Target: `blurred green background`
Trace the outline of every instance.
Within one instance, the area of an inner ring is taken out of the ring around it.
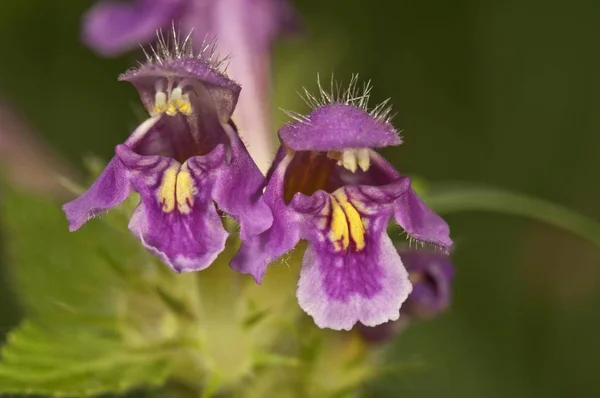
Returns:
[[[432,181],[471,181],[532,194],[572,208],[592,218],[599,219],[600,123],[600,56],[596,46],[600,37],[600,2],[594,0],[416,1],[304,0],[295,3],[306,24],[305,36],[277,43],[274,64],[274,131],[286,119],[277,107],[305,111],[295,92],[303,86],[314,89],[317,71],[327,76],[332,71],[346,80],[353,71],[374,82],[374,102],[391,97],[396,112],[395,125],[401,130],[406,144],[384,153],[404,172]],[[448,216],[456,245],[454,259],[457,269],[453,308],[438,319],[413,326],[395,340],[388,353],[395,361],[420,361],[425,367],[389,377],[374,385],[368,396],[379,397],[599,397],[598,373],[600,369],[600,254],[590,244],[568,234],[532,221],[497,214],[465,213]],[[116,81],[116,75],[133,65],[139,53],[109,60],[98,58],[79,41],[80,16],[94,1],[44,0],[0,1],[0,97],[71,167],[75,175],[83,176],[82,157],[93,154],[106,159],[137,123],[138,96],[131,86]],[[5,280],[0,287],[0,333],[5,333],[20,317]]]

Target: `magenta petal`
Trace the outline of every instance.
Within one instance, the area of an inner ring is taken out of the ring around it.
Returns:
[[[335,254],[311,245],[306,249],[299,281],[297,295],[300,306],[313,318],[316,325],[322,328],[329,328],[337,330],[350,330],[358,321],[367,326],[375,326],[388,321],[398,319],[401,306],[412,290],[408,275],[396,250],[388,236],[383,234],[377,239],[372,239],[362,252],[347,253],[343,255]]]
[[[228,235],[223,226],[212,200],[212,187],[214,183],[214,170],[223,163],[224,151],[221,145],[207,155],[194,157],[182,164],[172,159],[159,156],[143,156],[135,153],[127,145],[118,145],[117,155],[130,171],[133,187],[140,195],[141,201],[130,221],[129,227],[133,234],[140,239],[146,248],[157,256],[176,272],[195,271],[207,268],[223,250]]]
[[[213,190],[213,197],[220,208],[233,217],[240,223],[242,240],[247,239],[268,229],[273,221],[272,213],[261,197],[265,182],[265,178],[251,158],[247,150],[234,129],[228,124],[223,126],[230,139],[231,161],[228,166],[220,168],[216,175],[216,180]]]
[[[253,276],[257,283],[261,283],[263,277],[269,264],[285,253],[294,248],[300,238],[300,231],[302,227],[302,218],[288,208],[283,201],[283,178],[289,159],[285,157],[284,151],[280,151],[277,156],[269,175],[269,183],[262,198],[269,207],[272,213],[272,225],[264,233],[243,239],[240,248],[230,263],[231,268],[245,274],[249,274]]]
[[[410,237],[421,241],[431,243],[444,249],[448,249],[452,244],[449,234],[449,226],[442,218],[426,206],[426,205],[417,195],[411,187],[403,195],[394,202],[394,213],[397,223],[408,233]]]
[[[157,256],[166,264],[176,272],[195,271],[207,268],[224,249],[226,240],[228,235],[221,225],[221,220],[211,200],[202,201],[196,196],[192,213],[188,215],[172,214],[166,214],[161,211],[155,200],[144,198],[134,213],[129,224],[129,228],[135,236],[139,238],[146,248]]]
[[[91,218],[116,206],[123,202],[131,192],[131,186],[129,182],[126,169],[119,159],[114,157],[106,167],[102,173],[88,190],[76,199],[63,205],[63,210],[66,214],[70,230],[74,231],[78,229],[87,221]]]
[[[157,29],[168,25],[177,15],[186,0],[137,0],[129,2],[118,2],[104,1],[99,3],[86,13],[84,17],[82,34],[84,42],[104,56],[114,56],[151,41]]]
[[[282,255],[294,248],[299,240],[299,232],[290,222],[290,218],[280,218],[276,217],[271,227],[266,231],[261,234],[249,238],[242,241],[240,248],[230,263],[231,268],[242,273],[251,275],[257,283],[261,283],[268,265]]]
[[[375,118],[363,110],[354,106],[338,103],[332,103],[317,108],[302,121],[291,123],[280,129],[279,134],[282,141],[290,148],[294,150],[308,150],[317,151],[342,150],[350,148],[377,148],[389,146],[400,145],[402,142],[395,129],[390,123]]]
[[[372,153],[371,158],[373,164],[371,168],[377,178],[382,181],[386,181],[386,185],[378,186],[363,186],[347,188],[362,198],[361,200],[367,203],[371,201],[393,204],[395,220],[408,234],[411,238],[430,243],[443,249],[448,249],[452,244],[449,233],[449,225],[423,202],[412,188],[410,178],[402,175],[395,170],[392,165],[377,153]]]

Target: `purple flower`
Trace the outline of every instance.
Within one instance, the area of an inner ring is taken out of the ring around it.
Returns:
[[[454,268],[448,255],[441,252],[424,248],[416,250],[410,249],[403,245],[398,250],[403,263],[409,274],[409,278],[413,286],[413,290],[407,298],[400,311],[401,317],[397,321],[389,322],[371,328],[359,325],[358,331],[363,339],[370,342],[380,342],[387,341],[393,338],[412,321],[418,319],[429,319],[438,315],[449,307],[451,298],[452,282],[454,275]]]
[[[150,118],[140,124],[124,143],[116,147],[116,155],[88,191],[63,207],[72,231],[81,227],[88,219],[121,203],[133,191],[139,192],[141,200],[130,221],[129,228],[147,248],[177,272],[200,270],[208,267],[224,247],[227,235],[216,207],[240,221],[242,239],[266,230],[273,223],[270,209],[258,199],[265,182],[264,178],[249,156],[230,118],[237,102],[240,87],[219,70],[220,62],[214,56],[214,48],[205,47],[204,51],[195,56],[189,36],[183,43],[175,39],[171,48],[160,35],[158,46],[146,63],[121,75],[119,79],[131,82],[138,91]]]
[[[412,291],[402,308],[401,313],[413,319],[425,319],[435,317],[448,308],[451,298],[451,289],[454,276],[454,268],[449,256],[445,253],[425,248],[416,250],[404,247],[399,249],[400,256],[409,274],[413,287]]]
[[[351,81],[349,89],[337,96],[321,90],[321,100],[309,95],[307,100],[315,109],[309,116],[294,115],[296,122],[284,126],[279,132],[281,147],[271,168],[263,198],[273,212],[274,224],[261,235],[244,240],[231,265],[235,269],[252,275],[260,283],[269,263],[293,248],[300,239],[306,239],[309,244],[304,256],[297,294],[300,306],[312,317],[318,326],[336,329],[350,329],[357,321],[371,327],[399,317],[399,309],[412,289],[407,272],[385,229],[393,216],[412,239],[430,243],[444,249],[452,245],[447,224],[421,201],[411,187],[409,178],[401,175],[373,149],[402,144],[388,117],[390,110],[384,103],[368,113],[367,104],[370,88],[367,84],[361,93],[357,88],[356,75]]]
[[[274,152],[274,141],[269,124],[270,47],[273,40],[278,34],[295,30],[298,24],[293,8],[284,0],[132,0],[127,2],[101,1],[84,16],[83,40],[102,55],[113,56],[137,47],[139,43],[148,43],[154,39],[154,32],[160,28],[169,28],[173,23],[184,32],[193,31],[194,42],[200,43],[207,37],[218,37],[218,53],[232,55],[228,72],[231,77],[242,83],[244,88],[235,115],[236,123],[241,126],[241,134],[247,142],[252,142],[250,149],[261,170],[267,168]]]

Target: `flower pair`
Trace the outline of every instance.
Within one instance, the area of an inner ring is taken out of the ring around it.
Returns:
[[[131,219],[129,228],[147,248],[177,272],[201,270],[209,266],[224,248],[227,234],[222,224],[220,212],[232,216],[241,226],[241,247],[231,262],[232,268],[251,275],[260,283],[269,263],[291,250],[301,239],[310,242],[304,257],[298,288],[298,302],[320,327],[349,330],[357,321],[371,327],[397,318],[400,308],[412,289],[407,272],[386,231],[390,219],[394,218],[412,238],[444,249],[452,245],[447,224],[421,201],[411,187],[409,177],[402,176],[373,149],[402,144],[398,134],[389,121],[389,108],[384,104],[369,112],[367,105],[370,87],[359,90],[354,76],[348,89],[336,94],[321,91],[320,98],[308,95],[307,100],[314,109],[308,116],[292,115],[296,120],[279,130],[281,146],[265,180],[246,150],[231,119],[241,88],[222,72],[209,45],[195,55],[189,39],[169,45],[161,39],[146,63],[119,77],[135,85],[150,117],[138,126],[127,140],[116,148],[116,155],[90,189],[78,198],[64,206],[71,230],[76,230],[90,218],[119,204],[134,190],[140,194],[140,202]]]

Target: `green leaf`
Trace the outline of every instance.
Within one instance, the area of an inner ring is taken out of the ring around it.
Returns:
[[[168,376],[168,350],[155,347],[146,347],[132,348],[127,346],[117,337],[100,333],[74,329],[48,330],[32,322],[27,321],[9,335],[7,343],[0,353],[0,394],[42,394],[54,396],[87,396],[102,393],[120,392],[136,387],[162,385]]]
[[[527,217],[544,222],[556,227],[561,228],[590,241],[600,248],[600,224],[597,222],[574,211],[541,199],[520,193],[511,192],[502,189],[469,185],[446,185],[433,188],[427,192],[426,201],[437,213],[444,214],[466,211],[488,211]]]
[[[126,219],[122,211],[117,210],[99,220],[92,220],[76,232],[69,232],[65,216],[61,209],[61,204],[48,199],[5,189],[0,214],[6,234],[10,280],[18,297],[26,312],[40,322],[52,323],[58,316],[64,323],[69,317],[79,323],[84,317],[88,323],[98,323],[106,325],[115,314],[125,292],[125,279],[128,274],[135,275],[142,268],[152,269],[147,255],[126,228]],[[118,229],[112,225],[123,225]]]
[[[7,239],[10,281],[30,320],[9,335],[8,342],[0,354],[0,393],[25,394],[44,394],[56,396],[81,396],[122,391],[136,387],[164,384],[172,359],[171,354],[179,347],[172,332],[177,327],[169,323],[169,310],[152,284],[157,272],[156,264],[127,230],[127,211],[117,209],[98,220],[92,220],[79,231],[71,233],[59,204],[48,199],[7,189],[3,192],[1,214]]]

